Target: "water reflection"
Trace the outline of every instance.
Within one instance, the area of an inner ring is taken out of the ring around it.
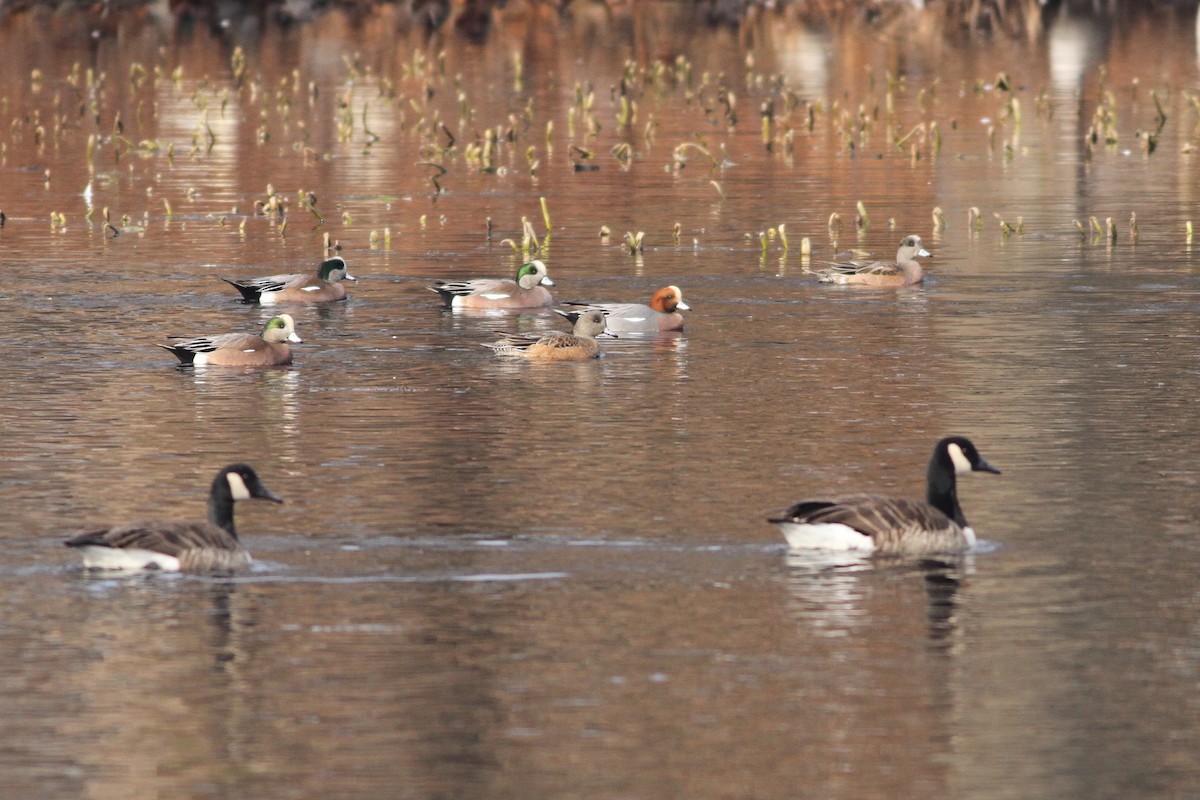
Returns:
[[[1047,30],[1047,54],[1051,79],[1055,90],[1064,97],[1077,97],[1084,87],[1084,80],[1088,70],[1103,60],[1112,23],[1100,15],[1071,13],[1065,4]]]
[[[803,620],[822,636],[839,638],[872,623],[866,617],[872,613],[872,589],[876,579],[908,583],[914,595],[921,586],[926,604],[927,637],[931,645],[937,645],[955,636],[962,583],[974,570],[974,556],[969,554],[956,558],[925,558],[921,559],[874,557],[823,551],[788,551],[786,558],[789,574],[788,584],[796,619]],[[912,604],[889,602],[881,616],[886,619],[895,608]],[[882,624],[896,624],[893,619]]]

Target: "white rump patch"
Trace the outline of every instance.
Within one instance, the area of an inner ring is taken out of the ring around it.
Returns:
[[[962,475],[972,472],[972,466],[969,460],[963,452],[960,446],[956,443],[950,443],[947,448],[948,453],[955,468],[956,474]]]
[[[181,569],[179,559],[165,554],[149,550],[133,548],[117,548],[94,545],[90,545],[79,548],[82,554],[84,565],[86,569],[132,571],[155,568],[165,571],[177,572]]]
[[[235,472],[228,472],[226,476],[232,496],[234,500],[247,500],[251,498],[251,494],[241,475]]]
[[[804,524],[783,522],[776,524],[785,537],[789,546],[794,549],[812,549],[869,552],[876,550],[873,538],[849,526],[840,523]]]

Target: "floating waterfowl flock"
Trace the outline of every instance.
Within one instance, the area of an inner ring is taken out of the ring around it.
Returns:
[[[860,495],[802,500],[769,521],[778,526],[792,549],[830,549],[886,554],[956,553],[971,549],[977,540],[957,501],[957,477],[972,472],[997,472],[968,439],[955,436],[938,441],[928,466],[925,501]],[[233,503],[255,497],[282,503],[246,464],[230,464],[219,472],[210,486],[208,522],[140,522],[95,530],[69,538],[64,544],[80,552],[87,569],[207,572],[242,569],[252,562],[233,525]],[[683,331],[683,311],[690,310],[679,287],[671,284],[653,293],[649,304],[569,301],[554,311],[574,324],[572,332],[510,333],[495,341],[482,343],[498,355],[534,361],[587,361],[601,356],[599,337],[616,337],[619,333],[652,334]],[[269,367],[291,365],[293,358],[289,343],[301,343],[293,316],[283,313],[269,319],[260,334],[232,333],[184,338],[174,344],[158,344],[189,366]],[[534,311],[551,306],[554,300],[547,287],[554,286],[544,262],[536,259],[520,266],[514,279],[495,278],[437,282],[432,287],[448,310],[471,309]],[[345,281],[355,281],[341,256],[323,260],[315,274],[285,274],[243,279],[221,278],[238,289],[244,303],[308,305],[346,301]],[[894,261],[833,263],[815,273],[820,282],[881,287],[907,287],[922,281],[922,271],[915,258],[930,256],[917,235],[903,238]]]

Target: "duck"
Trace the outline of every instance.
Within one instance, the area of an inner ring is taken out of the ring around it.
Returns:
[[[682,293],[678,286],[670,285],[657,290],[652,296],[648,305],[632,303],[595,303],[568,301],[564,305],[579,307],[568,310],[554,309],[573,323],[584,310],[600,310],[606,313],[608,330],[618,333],[654,333],[664,331],[683,331],[685,318],[678,311],[691,311],[690,306],[684,302]]]
[[[545,307],[553,304],[553,298],[547,287],[556,285],[549,277],[545,263],[537,258],[518,268],[515,279],[477,279],[462,281],[437,281],[433,287],[427,287],[439,294],[447,309],[528,309]]]
[[[240,542],[234,524],[233,506],[236,501],[257,497],[281,504],[283,499],[267,488],[249,465],[237,463],[222,468],[212,481],[208,503],[208,522],[137,522],[83,533],[66,540],[65,545],[81,552],[85,570],[155,570],[192,573],[223,572],[247,568],[252,562],[250,554]]]
[[[341,301],[348,297],[343,281],[357,281],[356,277],[350,274],[346,260],[339,256],[322,261],[315,274],[282,274],[256,278],[236,279],[220,278],[236,288],[242,294],[242,302],[249,304],[274,305],[289,303],[323,303]]]
[[[977,540],[974,530],[968,525],[958,500],[956,488],[957,476],[978,472],[1000,474],[1000,470],[988,463],[969,439],[961,436],[950,436],[937,441],[927,468],[926,500],[897,499],[865,494],[802,500],[768,521],[778,526],[792,549],[814,549],[856,551],[890,555],[911,555],[964,552],[974,548]]]
[[[923,280],[923,271],[916,257],[932,257],[924,248],[920,236],[910,235],[902,239],[894,262],[882,261],[869,262],[857,261],[830,264],[827,269],[813,271],[821,283],[865,285],[880,287],[899,287],[915,285]]]
[[[557,332],[541,335],[509,335],[497,342],[483,344],[501,355],[522,357],[528,359],[547,361],[586,360],[599,357],[600,349],[596,336],[618,337],[607,329],[604,312],[597,310],[583,311],[574,325],[572,333]]]
[[[263,328],[261,335],[234,333],[190,338],[175,344],[157,346],[170,351],[185,365],[258,366],[272,366],[292,364],[293,358],[288,342],[301,343],[302,339],[297,335],[293,318],[287,314],[281,314],[270,319]]]

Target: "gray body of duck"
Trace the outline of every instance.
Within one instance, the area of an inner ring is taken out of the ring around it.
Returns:
[[[284,502],[263,484],[253,469],[244,464],[232,464],[222,469],[213,480],[210,491],[207,522],[137,522],[80,534],[63,542],[66,546],[79,550],[86,569],[127,571],[149,569],[189,572],[227,571],[245,568],[251,563],[251,556],[238,539],[234,524],[233,507],[236,501],[259,497],[277,503]]]
[[[665,331],[681,331],[684,327],[684,318],[680,311],[691,310],[685,302],[680,288],[672,285],[656,290],[648,305],[632,303],[595,303],[566,301],[565,305],[578,307],[568,310],[554,310],[574,323],[580,314],[587,310],[599,310],[605,313],[608,330],[618,333],[655,333]]]
[[[927,469],[926,501],[890,498],[863,494],[826,499],[822,498],[803,500],[769,521],[777,525],[793,549],[849,550],[885,554],[926,554],[961,552],[971,549],[976,543],[975,533],[967,523],[957,498],[956,477],[972,472],[1001,473],[982,457],[967,438],[954,436],[942,439],[936,444]]]

